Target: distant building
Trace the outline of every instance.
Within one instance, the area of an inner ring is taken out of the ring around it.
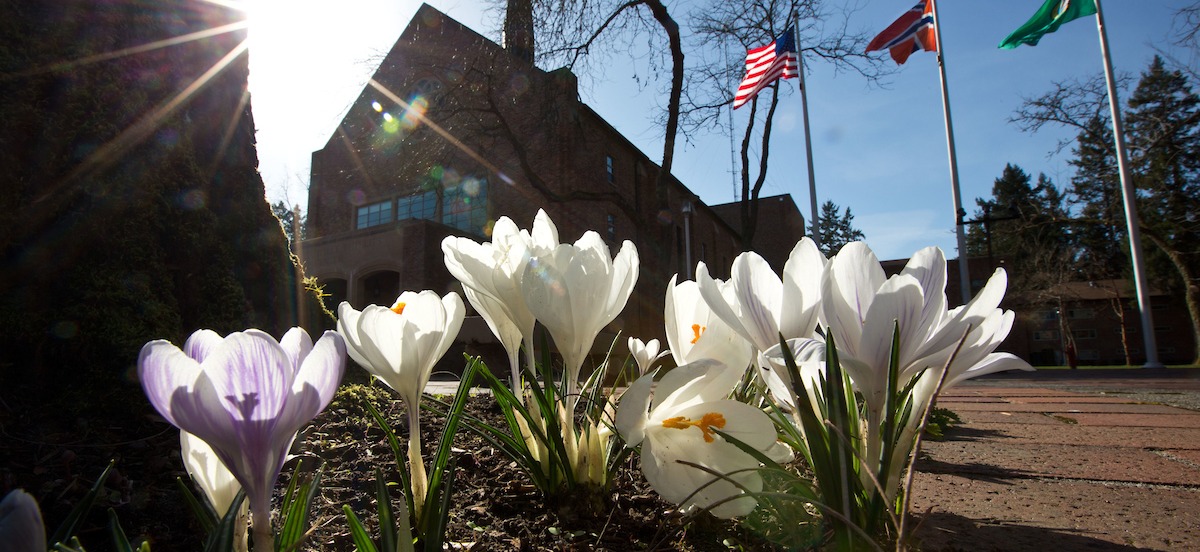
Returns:
[[[1063,283],[1037,292],[1015,292],[1010,288],[1001,307],[1015,312],[1013,330],[996,351],[1012,353],[1035,366],[1066,366],[1068,343],[1073,341],[1078,365],[1143,365],[1146,358],[1142,336],[1140,313],[1132,282],[1125,280],[1101,280]],[[1160,361],[1166,364],[1187,364],[1193,361],[1194,341],[1187,307],[1160,290],[1150,291],[1155,334]],[[986,257],[969,258],[972,297],[981,290],[995,270]],[[947,261],[947,298],[951,307],[962,304],[956,258]],[[908,259],[882,261],[887,275],[900,273]]]
[[[1002,348],[1024,358],[1034,365],[1065,365],[1068,343],[1073,341],[1079,365],[1141,365],[1146,361],[1139,308],[1132,282],[1125,280],[1099,280],[1080,282],[1068,282],[1038,293],[1015,294],[1006,301],[1006,306],[1018,313],[1013,329]],[[1151,289],[1149,295],[1159,359],[1163,364],[1187,364],[1193,361],[1194,339],[1186,306],[1161,290]]]
[[[661,338],[665,289],[672,272],[689,279],[697,261],[705,261],[716,277],[727,277],[730,264],[741,250],[737,227],[672,177],[661,199],[654,186],[660,167],[579,99],[575,75],[564,69],[546,72],[529,64],[527,43],[515,55],[427,5],[423,4],[323,149],[313,153],[308,216],[308,237],[302,245],[307,273],[318,278],[335,303],[345,299],[355,306],[390,303],[401,290],[431,289],[441,293],[460,288],[444,267],[441,240],[451,234],[487,241],[492,222],[505,215],[524,228],[529,228],[539,207],[546,210],[558,227],[563,242],[574,242],[586,229],[598,232],[615,252],[624,239],[637,245],[642,264],[640,281],[624,312],[596,342],[597,351],[606,351],[618,329],[624,333],[618,348],[623,357],[624,337]],[[789,197],[779,196],[764,203],[765,239],[772,244],[795,243],[802,235],[804,220]],[[490,345],[494,340],[477,315],[466,322],[459,341]],[[783,265],[773,244],[766,255],[774,267]],[[655,270],[667,277],[654,279]]]
[[[797,236],[806,236],[805,221],[789,193],[759,198],[758,211],[754,236],[754,250],[765,258],[775,272],[782,273],[785,264],[797,241]],[[713,210],[735,230],[741,232],[741,202],[732,202],[713,206]]]

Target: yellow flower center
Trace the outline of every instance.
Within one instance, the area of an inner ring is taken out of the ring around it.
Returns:
[[[406,303],[402,302],[397,302],[390,310],[398,314],[402,315],[405,307]]]
[[[705,441],[710,443],[714,441],[714,432],[712,428],[722,429],[726,426],[726,421],[721,413],[715,412],[710,412],[704,414],[700,420],[691,420],[683,416],[674,417],[663,420],[662,425],[666,428],[681,429],[686,429],[693,426],[701,429]]]
[[[698,324],[693,324],[691,327],[693,331],[694,336],[690,343],[695,344],[699,339],[702,334],[706,331],[706,327]]]

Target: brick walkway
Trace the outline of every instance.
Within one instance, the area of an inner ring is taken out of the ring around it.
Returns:
[[[925,550],[1002,551],[1051,550],[1058,552],[1109,550],[1200,550],[1200,411],[1146,402],[1145,396],[1178,397],[1184,405],[1200,394],[1200,371],[1185,370],[1162,372],[1081,370],[990,378],[968,383],[944,393],[938,405],[956,412],[964,422],[942,441],[924,443],[925,458],[918,463],[911,511],[925,518],[917,532]]]

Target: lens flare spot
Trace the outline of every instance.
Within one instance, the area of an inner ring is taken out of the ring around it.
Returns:
[[[418,95],[411,98],[410,102],[401,119],[402,126],[407,130],[415,129],[419,125],[425,114],[428,108],[428,102],[424,96]]]
[[[365,202],[366,196],[363,190],[357,188],[352,190],[347,193],[347,199],[349,203],[356,206],[360,205]]]
[[[196,210],[204,208],[206,204],[206,195],[204,191],[199,189],[192,189],[182,194],[179,198],[179,204],[183,209],[190,210]]]
[[[483,231],[484,235],[490,239],[493,233],[496,221],[493,219],[488,219],[483,227]]]
[[[462,190],[465,195],[470,197],[478,197],[481,189],[481,181],[477,178],[466,178],[461,185]]]
[[[385,122],[390,122],[394,120],[394,118],[390,113],[386,112],[385,111],[382,115],[382,116]]]
[[[390,134],[398,133],[402,125],[402,122],[394,118],[389,115],[385,114],[385,120],[381,128],[386,132]]]
[[[673,223],[673,216],[671,212],[667,209],[663,209],[658,212],[657,217],[657,221],[661,224],[665,225]]]
[[[178,132],[173,129],[162,129],[157,134],[156,138],[160,145],[167,147],[174,146],[178,144],[180,137]]]
[[[383,111],[383,107],[381,103],[377,101],[373,101],[371,105],[373,109],[377,112],[381,112]]]

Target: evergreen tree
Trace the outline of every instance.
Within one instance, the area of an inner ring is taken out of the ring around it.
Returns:
[[[1008,268],[1013,290],[1035,291],[1072,278],[1074,270],[1071,261],[1069,235],[1064,226],[1067,218],[1062,195],[1050,179],[1043,174],[1039,175],[1037,183],[1033,184],[1029,175],[1016,165],[1007,164],[1000,177],[995,180],[991,200],[977,199],[980,210],[975,213],[975,223],[968,232],[968,251],[973,255],[990,257],[996,266],[1003,264]]]
[[[1123,209],[1121,201],[1120,180],[1109,122],[1099,117],[1092,117],[1077,137],[1076,156],[1070,163],[1077,169],[1071,180],[1070,201],[1077,211],[1072,234],[1077,254],[1075,260],[1081,278],[1089,280],[1119,278],[1129,265]]]
[[[296,251],[295,244],[297,210],[289,207],[281,200],[271,205],[271,211],[278,220],[287,239],[292,252]],[[299,222],[299,236],[301,240],[306,239],[307,235],[307,217],[300,211]]]
[[[845,244],[864,239],[864,233],[853,226],[853,216],[848,205],[843,213],[836,204],[827,200],[822,206],[819,218],[819,226],[821,230],[820,249],[828,257],[836,254]]]
[[[1179,71],[1166,69],[1161,58],[1156,56],[1130,98],[1127,125],[1143,235],[1154,247],[1146,247],[1149,268],[1153,279],[1177,296],[1182,296],[1191,314],[1194,334],[1197,342],[1196,358],[1200,358],[1200,301],[1197,297],[1197,284],[1200,280],[1200,200],[1200,100],[1192,91],[1185,76]]]

